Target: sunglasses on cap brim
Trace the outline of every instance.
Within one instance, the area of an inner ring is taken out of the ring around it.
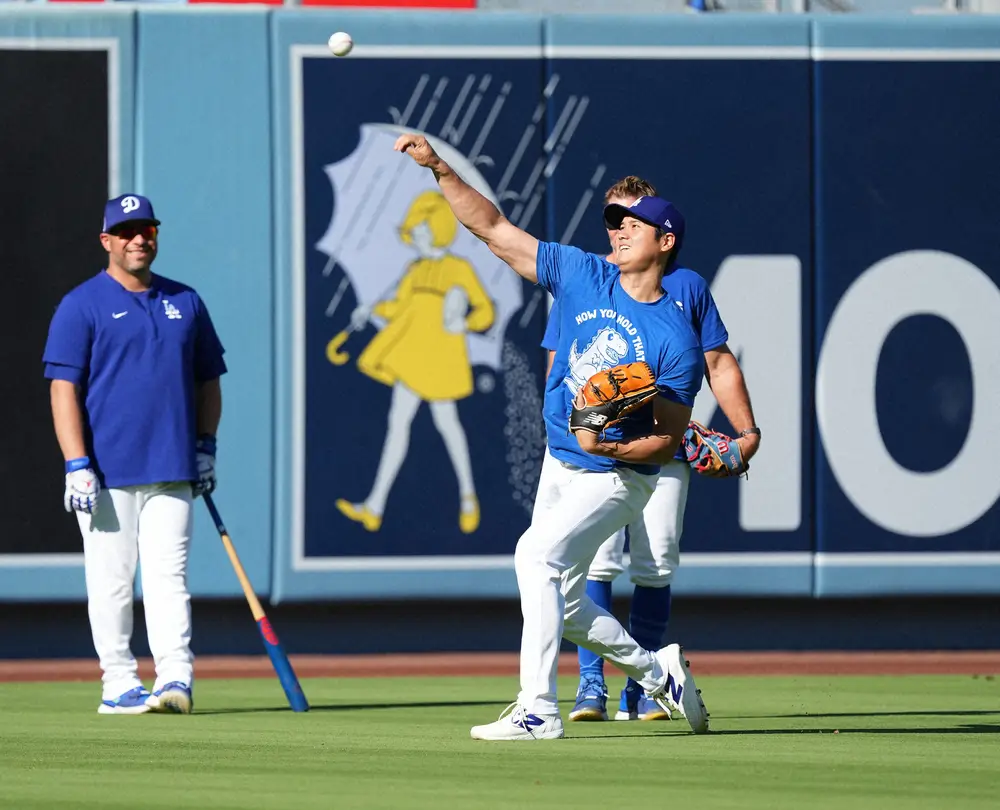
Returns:
[[[141,234],[146,240],[153,240],[157,238],[158,232],[158,226],[149,223],[145,224],[129,224],[116,227],[109,231],[110,234],[119,238],[129,241],[137,236]]]

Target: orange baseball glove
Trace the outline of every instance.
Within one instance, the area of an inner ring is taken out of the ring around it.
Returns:
[[[600,434],[650,401],[658,393],[653,372],[648,363],[634,362],[613,367],[591,376],[580,389],[573,403],[569,427],[572,432],[579,430]]]

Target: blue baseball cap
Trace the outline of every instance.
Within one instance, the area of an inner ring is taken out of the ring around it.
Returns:
[[[125,194],[107,201],[105,206],[102,232],[106,233],[125,222],[136,221],[145,221],[159,226],[160,222],[155,216],[152,204],[148,198],[134,194]]]
[[[674,258],[678,254],[683,242],[685,230],[685,221],[683,216],[672,202],[656,196],[641,196],[628,206],[617,203],[607,205],[604,210],[604,217],[607,227],[612,230],[619,229],[624,218],[630,216],[674,235],[676,243],[673,252]]]

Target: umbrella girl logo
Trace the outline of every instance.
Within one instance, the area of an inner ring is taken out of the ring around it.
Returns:
[[[456,403],[474,394],[473,364],[501,371],[501,355],[507,322],[522,303],[521,283],[483,244],[458,224],[431,175],[390,148],[401,128],[392,125],[363,125],[361,143],[345,160],[325,167],[338,200],[330,226],[316,246],[344,269],[345,276],[326,313],[334,316],[348,283],[353,287],[357,303],[347,328],[331,337],[326,347],[326,358],[335,366],[347,365],[357,348],[348,338],[370,325],[379,330],[357,356],[356,370],[393,390],[377,470],[368,490],[336,499],[338,512],[372,532],[379,532],[393,486],[407,458],[414,418],[426,402],[457,482],[459,499],[458,526],[465,535],[477,531],[481,517],[467,437]],[[495,196],[474,166],[459,153],[438,142],[437,146],[457,170],[488,198]]]
[[[547,233],[546,191],[590,103],[585,95],[557,100],[558,75],[538,84],[537,64],[521,60],[487,63],[422,60],[405,72],[392,59],[336,64],[336,103],[330,98],[331,61],[305,59],[303,184],[306,234],[312,234],[305,261],[305,344],[304,545],[306,557],[365,556],[399,557],[508,553],[531,513],[545,441],[542,407],[544,355],[539,345],[544,327],[545,291],[526,283],[453,217],[432,174],[392,148],[400,132],[421,133],[459,174],[517,225],[545,238],[568,241],[600,195],[604,165],[575,179],[580,195],[562,232]],[[360,90],[378,76],[410,100],[386,110]],[[418,75],[415,88],[398,87],[402,75]],[[351,70],[366,76],[364,83],[350,81]],[[392,122],[378,122],[387,111]]]
[[[379,530],[388,494],[406,455],[412,421],[422,401],[428,404],[457,478],[461,504],[458,526],[466,535],[478,529],[480,514],[466,436],[455,402],[473,394],[473,378],[464,334],[485,332],[494,322],[495,308],[469,262],[449,252],[459,225],[440,192],[426,191],[419,194],[410,207],[400,231],[401,240],[415,248],[419,257],[409,264],[392,297],[373,305],[359,304],[352,315],[352,326],[359,328],[375,315],[386,323],[357,359],[357,370],[393,389],[386,435],[376,477],[368,496],[360,504],[338,499],[335,506],[345,515],[371,531]],[[327,355],[336,365],[343,354],[336,348],[340,338],[332,339]]]

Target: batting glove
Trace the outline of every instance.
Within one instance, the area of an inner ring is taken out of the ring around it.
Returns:
[[[196,448],[198,479],[193,485],[193,494],[195,498],[203,494],[212,494],[217,484],[215,471],[216,441],[215,437],[209,434],[204,434],[198,437]]]
[[[98,504],[98,498],[101,488],[99,480],[91,466],[89,456],[66,461],[66,485],[64,497],[64,507],[67,512],[77,511],[92,514],[96,513]]]

